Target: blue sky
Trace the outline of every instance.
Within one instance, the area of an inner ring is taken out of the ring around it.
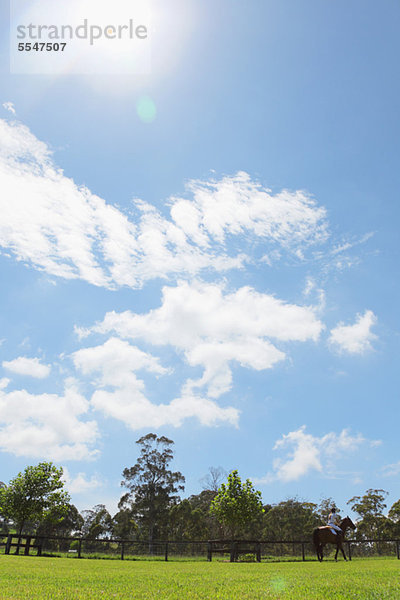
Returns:
[[[200,480],[212,465],[235,469],[255,482],[265,502],[276,502],[295,495],[314,502],[331,495],[343,510],[348,499],[372,487],[389,490],[388,506],[400,498],[398,430],[398,301],[399,87],[398,69],[400,8],[397,2],[343,1],[171,0],[167,16],[155,1],[153,8],[158,25],[152,33],[152,69],[149,75],[18,75],[9,73],[8,2],[0,3],[2,28],[0,103],[0,267],[3,292],[0,299],[0,480],[7,481],[27,465],[46,458],[64,466],[73,501],[81,510],[103,502],[114,510],[120,494],[121,471],[137,459],[136,439],[152,430],[175,440],[175,465],[186,477],[186,495],[201,491]],[[155,107],[154,119],[141,119],[138,106],[145,101]]]

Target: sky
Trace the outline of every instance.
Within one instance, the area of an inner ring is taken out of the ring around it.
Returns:
[[[150,431],[174,440],[174,468],[186,476],[185,497],[200,492],[209,467],[236,469],[259,489],[266,504],[295,497],[316,503],[329,496],[349,515],[348,499],[374,487],[389,491],[388,508],[400,497],[399,404],[398,365],[400,327],[398,318],[400,81],[398,74],[400,7],[397,1],[347,0],[176,0],[151,2],[151,66],[142,72],[75,73],[72,66],[59,73],[10,73],[9,3],[1,0],[0,106],[0,480],[6,482],[27,466],[47,459],[63,467],[67,488],[80,511],[103,503],[116,512],[123,469],[134,464],[139,454],[135,441]],[[125,46],[117,67],[129,71]],[[127,2],[117,0],[107,9],[127,8]]]

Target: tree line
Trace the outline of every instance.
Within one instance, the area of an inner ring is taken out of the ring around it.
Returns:
[[[333,498],[324,498],[317,504],[297,498],[289,498],[277,504],[264,504],[259,491],[255,490],[251,480],[242,481],[236,469],[228,474],[220,467],[212,467],[202,481],[203,491],[181,500],[180,494],[184,491],[185,479],[181,472],[171,470],[170,466],[173,459],[173,440],[150,433],[136,441],[141,452],[135,464],[123,471],[122,487],[126,490],[120,500],[117,513],[112,516],[102,503],[80,513],[72,503],[62,478],[63,471],[50,462],[42,462],[35,466],[29,466],[6,484],[0,482],[0,528],[5,534],[10,527],[18,533],[65,537],[77,535],[91,539],[101,538],[106,539],[112,538],[149,542],[150,549],[155,540],[183,541],[228,538],[279,540],[291,541],[308,539],[314,527],[325,524],[332,506],[340,513],[340,509]],[[400,500],[394,503],[385,515],[387,491],[380,489],[369,489],[362,495],[353,497],[346,503],[359,517],[355,539],[400,539]]]

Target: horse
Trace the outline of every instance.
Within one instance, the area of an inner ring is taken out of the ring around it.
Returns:
[[[337,561],[338,551],[341,550],[345,561],[347,560],[342,544],[344,539],[345,533],[348,528],[355,530],[356,527],[350,518],[347,515],[341,522],[339,526],[343,533],[337,532],[337,534],[332,533],[330,525],[316,528],[313,532],[313,541],[316,551],[318,560],[321,562],[323,559],[323,546],[328,543],[336,545],[335,561]]]

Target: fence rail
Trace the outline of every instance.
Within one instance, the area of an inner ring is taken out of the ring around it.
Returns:
[[[229,561],[235,561],[244,555],[247,560],[265,561],[296,560],[304,561],[315,557],[315,550],[310,540],[254,540],[224,539],[179,541],[173,540],[156,541],[150,542],[125,539],[44,536],[9,534],[0,532],[0,548],[4,546],[4,554],[10,554],[15,547],[14,554],[20,554],[21,549],[26,557],[34,548],[37,555],[62,554],[75,558],[106,556],[112,558],[123,560],[128,558],[133,559],[148,558],[167,561],[172,558],[201,559],[211,561],[216,554],[229,557]],[[350,539],[345,541],[350,561],[352,556],[385,555],[395,555],[400,561],[400,539],[372,539],[362,540]]]

